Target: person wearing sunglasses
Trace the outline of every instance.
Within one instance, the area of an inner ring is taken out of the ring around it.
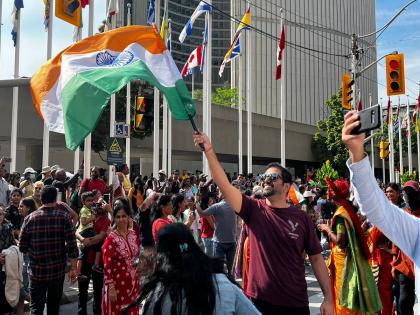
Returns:
[[[287,201],[288,193],[292,183],[292,175],[278,163],[274,162],[268,165],[264,173],[260,177],[264,198],[256,199],[243,195],[229,181],[207,136],[201,132],[193,136],[196,147],[204,151],[214,181],[219,187],[227,202],[237,215],[242,218],[244,222],[248,227],[250,249],[249,270],[249,279],[245,294],[251,298],[255,305],[262,314],[291,314],[295,315],[310,314],[303,254],[304,250],[308,255],[315,275],[324,294],[324,300],[320,307],[320,314],[325,315],[333,315],[333,297],[329,277],[325,263],[321,253],[321,248],[310,219],[304,212],[291,205]]]

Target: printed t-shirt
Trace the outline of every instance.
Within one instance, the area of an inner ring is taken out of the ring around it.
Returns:
[[[105,238],[111,223],[106,213],[102,215],[98,215],[98,216],[93,224],[93,228],[96,235],[102,232],[105,232]],[[96,263],[95,262],[96,251],[92,248],[95,246],[91,246],[89,252],[88,251],[87,263],[92,264]],[[102,255],[100,255],[100,265],[103,265],[102,259]]]
[[[79,233],[89,228],[91,228],[93,227],[93,223],[92,222],[85,225],[82,224],[82,218],[90,219],[92,216],[92,210],[84,206],[83,206],[81,210],[80,211],[80,224],[78,230]]]
[[[303,254],[304,250],[309,256],[315,255],[321,252],[320,244],[308,215],[295,207],[283,208],[272,208],[268,206],[265,199],[254,199],[243,195],[242,206],[239,215],[248,227],[250,252],[249,267],[249,280],[246,292],[247,296],[267,302],[271,304],[293,308],[307,307],[309,304],[307,292],[307,284],[305,278],[305,271]]]
[[[85,190],[86,191],[91,191],[96,190],[100,191],[102,195],[105,193],[106,189],[106,183],[100,178],[96,178],[98,179],[84,179],[81,185]]]

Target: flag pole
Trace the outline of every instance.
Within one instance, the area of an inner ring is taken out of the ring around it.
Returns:
[[[380,98],[380,111],[381,123],[381,127],[382,141],[383,139],[384,126],[383,109],[382,107],[383,103],[382,98]],[[383,183],[385,186],[386,178],[386,172],[385,163],[385,159],[382,159],[382,177]]]
[[[417,121],[418,117],[417,116],[419,114],[417,111],[416,115],[416,127],[417,145],[417,169],[418,181],[420,181],[420,135],[418,126]],[[418,102],[420,102],[420,82],[419,85],[419,95]],[[417,104],[418,107],[420,104]]]
[[[207,118],[206,116],[207,124],[207,135],[211,141],[212,127],[212,88],[211,90],[212,82],[212,15],[207,11],[208,25],[208,32],[206,60],[207,75],[206,76],[206,110]],[[206,169],[205,174],[210,175],[207,160],[206,159],[205,168]],[[212,5],[212,1],[208,0],[208,4]]]
[[[231,89],[232,89],[236,88],[236,67],[235,69],[236,64],[233,62],[231,62]],[[230,0],[230,15],[235,18],[236,17],[236,13],[235,0]],[[231,23],[231,38],[233,39],[235,32],[236,23],[235,22],[232,18]]]
[[[11,140],[11,151],[10,158],[11,156],[10,172],[16,172],[16,162],[17,140],[17,129],[18,113],[19,91],[19,86],[14,86],[13,89],[13,103],[12,107]],[[16,41],[14,61],[14,77],[16,80],[19,76],[20,50],[20,29],[21,9],[17,9],[16,16],[17,21],[16,30],[17,34],[16,37]]]
[[[154,91],[154,109],[153,116],[154,114],[153,129],[153,177],[158,179],[159,163],[159,138],[160,106],[160,95],[159,91],[155,86]],[[155,24],[157,28],[160,23],[160,0],[156,0],[155,5]]]
[[[0,61],[1,59],[1,41],[2,25],[3,25],[2,22],[2,4],[3,6],[2,0],[0,0]]]
[[[75,175],[79,170],[80,166],[80,146],[78,146],[74,152],[74,164],[73,171]],[[75,42],[80,41],[82,36],[82,34],[81,27],[76,27],[75,30],[75,36],[73,37]],[[80,14],[82,14],[82,11],[80,11]],[[76,31],[77,28],[77,33]]]
[[[411,131],[411,120],[409,114],[410,116],[410,110],[409,97],[407,94],[407,113],[409,118],[407,123],[408,133],[408,170],[410,174],[411,174],[413,170],[412,151]]]
[[[393,139],[392,124],[392,113],[393,115],[392,102],[389,111],[389,115],[387,123],[388,125],[388,134],[390,150],[389,161],[389,170],[390,182],[394,182],[394,167],[393,165],[394,161],[393,157],[394,153]]]
[[[370,141],[371,151],[371,164],[373,173],[375,176],[375,162],[374,145],[374,141],[373,136]],[[372,107],[372,96],[370,92],[369,95],[369,107]],[[371,130],[371,137],[374,133],[373,130],[372,132]]]
[[[240,51],[238,58],[239,80],[238,113],[238,174],[242,174],[243,172],[243,125],[242,119],[243,97],[243,78],[242,61],[241,63],[242,58],[242,54]]]
[[[287,50],[283,51],[282,64],[281,64],[283,76],[281,78],[281,101],[280,103],[281,127],[281,165],[286,168],[285,144],[285,134],[286,130],[285,125],[285,76],[287,76],[287,74],[285,70],[286,69],[286,65],[285,58],[286,51]],[[281,25],[284,25],[284,12],[283,8],[280,9],[281,19]]]
[[[84,178],[90,178],[91,160],[91,133],[85,138],[84,145],[84,160],[83,158],[84,164],[83,162],[84,170]],[[88,36],[92,36],[93,35],[94,13],[94,0],[90,0],[89,3],[89,17],[88,32]]]
[[[246,99],[247,97],[247,139],[248,143],[247,148],[247,173],[251,173],[253,172],[252,168],[253,164],[253,149],[252,144],[253,140],[252,127],[252,112],[253,110],[252,105],[253,101],[252,96],[251,79],[252,53],[251,55],[252,43],[252,34],[250,29],[246,32],[247,44],[246,59],[247,67],[246,76],[247,83],[246,81],[247,86],[246,88],[247,94]],[[248,6],[250,5],[248,2]]]
[[[130,127],[131,117],[131,82],[129,82],[126,87],[126,125]],[[129,172],[131,172],[131,147],[130,128],[127,129],[129,129],[129,133],[126,139],[125,159],[125,163],[126,163],[129,169]],[[131,4],[132,6],[131,2],[127,3],[127,26],[131,26],[132,25],[131,18]],[[128,173],[127,178],[131,177]]]
[[[399,149],[399,169],[400,179],[403,172],[404,167],[403,162],[403,156],[402,137],[402,132],[401,124],[402,124],[400,112],[398,109],[398,118],[397,116],[398,122],[398,127],[399,133],[398,131]],[[398,108],[400,108],[400,97],[398,97]]]
[[[167,163],[168,177],[170,172],[172,172],[172,118],[170,112],[169,110],[167,115],[168,117],[168,126],[167,147]],[[172,21],[168,17],[168,27],[169,45],[168,49],[171,50],[172,44],[172,30],[171,25]]]
[[[47,41],[47,60],[51,59],[52,53],[52,37],[53,15],[53,1],[48,1],[47,5],[49,6],[48,12],[49,16],[48,18]],[[49,147],[50,141],[48,125],[47,125],[44,120],[43,127],[43,148],[42,163],[42,167],[48,166],[49,164]]]
[[[163,108],[162,115],[163,113],[162,126],[162,164],[162,168],[169,177],[167,166],[168,164],[168,105],[167,100],[165,96],[163,96]],[[167,20],[168,0],[164,0],[164,14],[163,12],[164,17],[162,23],[160,32],[163,38],[162,38],[166,45],[167,42],[166,39],[167,34],[167,30],[163,29],[162,28],[167,28]]]
[[[114,137],[115,135],[115,121],[116,101],[116,95],[112,93],[111,97],[110,108],[110,137]],[[108,182],[111,186],[112,185],[114,174],[114,166],[110,164],[109,169],[109,175]],[[111,15],[111,30],[116,28],[116,14]],[[110,1],[109,0],[108,5],[109,6],[110,5]]]

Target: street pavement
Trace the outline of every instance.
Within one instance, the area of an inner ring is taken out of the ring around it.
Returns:
[[[316,315],[320,314],[319,308],[323,300],[323,295],[318,283],[314,275],[310,266],[306,266],[306,270],[305,275],[308,286],[309,303],[311,315]],[[62,299],[62,303],[60,310],[60,315],[72,315],[77,314],[78,307],[77,284],[69,287],[68,283],[65,283],[64,291],[64,295]],[[90,299],[88,303],[88,315],[93,315],[92,308],[92,299]],[[92,293],[92,287],[89,287],[90,297]],[[27,311],[26,314],[30,314]]]

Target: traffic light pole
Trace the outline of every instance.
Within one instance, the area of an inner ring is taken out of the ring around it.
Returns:
[[[357,91],[357,85],[356,81],[357,75],[357,65],[359,57],[358,47],[357,42],[357,38],[356,34],[352,34],[352,38],[351,57],[351,72],[352,78],[354,82],[353,91]],[[356,109],[356,99],[355,94],[351,101],[351,108],[352,110]]]

